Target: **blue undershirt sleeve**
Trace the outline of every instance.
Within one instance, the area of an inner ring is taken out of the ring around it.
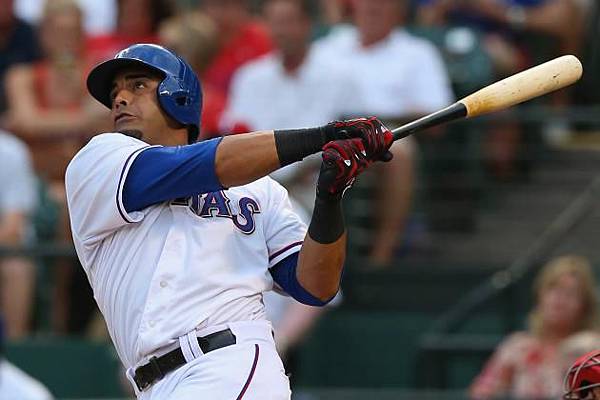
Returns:
[[[334,296],[326,301],[323,301],[314,296],[301,286],[297,279],[296,272],[299,252],[296,252],[283,259],[272,267],[269,270],[275,282],[289,295],[301,303],[312,306],[324,306],[332,300]]]
[[[185,146],[169,147],[151,147],[141,152],[133,162],[124,183],[122,201],[127,212],[138,211],[154,204],[204,193],[218,191],[223,189],[216,175],[215,166],[216,149],[222,138],[218,138]]]

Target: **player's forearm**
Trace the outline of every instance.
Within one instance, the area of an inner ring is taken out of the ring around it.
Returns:
[[[279,168],[301,160],[308,156],[319,152],[326,143],[349,135],[348,129],[345,125],[334,122],[324,126],[304,129],[252,132],[248,134],[228,136],[223,139],[217,150],[215,161],[215,170],[221,184],[226,187],[236,186],[246,184],[269,174]]]
[[[306,237],[299,255],[297,271],[297,279],[301,286],[312,295],[325,302],[330,300],[338,291],[345,258],[346,240],[345,232],[339,239],[332,243],[324,244],[318,242],[312,239],[308,233]]]
[[[216,175],[223,186],[230,187],[243,185],[265,176],[280,167],[280,163],[275,143],[274,131],[263,131],[246,134],[227,136],[223,138],[216,151],[215,164]]]

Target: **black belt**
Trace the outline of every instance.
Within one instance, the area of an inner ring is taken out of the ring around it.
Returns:
[[[168,373],[185,364],[186,362],[183,352],[180,347],[167,353],[160,357],[154,357],[150,358],[149,363],[140,367],[135,370],[134,380],[139,390],[142,391],[161,379]],[[203,353],[207,353],[214,350],[235,344],[236,338],[229,328],[203,337],[197,337],[199,346]]]

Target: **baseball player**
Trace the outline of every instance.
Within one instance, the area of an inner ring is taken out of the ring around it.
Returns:
[[[214,139],[197,143],[202,97],[199,81],[189,65],[175,54],[157,45],[137,44],[121,51],[112,59],[93,68],[86,82],[92,96],[111,109],[115,132],[96,135],[70,162],[66,175],[67,197],[75,246],[128,377],[140,399],[290,399],[289,383],[274,345],[272,329],[265,316],[262,293],[276,287],[302,303],[317,306],[325,305],[337,293],[345,255],[346,236],[341,208],[342,194],[371,162],[390,159],[391,132],[375,118],[335,122],[313,129],[257,132]],[[285,190],[266,175],[275,170],[323,150],[314,211],[308,229],[292,211]]]
[[[564,389],[565,393],[563,397],[566,400],[600,400],[600,350],[595,350],[584,355],[578,358],[567,372],[564,383]]]

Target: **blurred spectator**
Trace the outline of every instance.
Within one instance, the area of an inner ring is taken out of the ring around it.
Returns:
[[[91,61],[95,64],[113,57],[118,51],[135,43],[158,43],[157,31],[161,22],[171,16],[173,12],[171,0],[117,0],[117,12],[116,25],[115,30],[109,33],[91,36],[86,44],[87,53]]]
[[[85,32],[90,35],[99,35],[111,33],[115,28],[117,9],[116,0],[78,0],[78,3],[82,10],[84,27]],[[42,17],[44,6],[44,0],[15,0],[15,13],[24,20],[32,24],[37,25]]]
[[[487,48],[495,60],[500,74],[509,74],[532,64],[537,64],[540,60],[536,59],[536,50],[527,39],[535,33],[545,35],[551,38],[553,44],[559,44],[554,49],[554,55],[565,53],[578,53],[581,45],[583,12],[575,0],[478,0],[460,1],[438,0],[420,0],[421,8],[418,13],[420,22],[428,25],[457,24],[476,26],[487,34]],[[567,25],[564,21],[571,21]]]
[[[347,67],[351,72],[358,87],[353,99],[358,99],[363,106],[361,113],[380,117],[394,123],[434,111],[451,103],[453,96],[444,64],[437,50],[431,43],[410,34],[401,27],[407,5],[405,1],[389,0],[352,0],[354,26],[341,26],[333,28],[330,34],[316,43],[320,56]],[[379,193],[373,209],[387,211],[375,214],[377,230],[372,237],[371,261],[378,265],[385,265],[390,263],[400,244],[407,243],[408,237],[403,237],[411,206],[415,152],[415,142],[410,138],[395,143],[392,147],[395,157],[393,161],[380,166],[377,176],[377,187],[373,189]]]
[[[52,396],[48,390],[43,384],[27,374],[4,358],[4,323],[0,317],[0,400],[52,400]]]
[[[251,60],[267,53],[272,49],[271,41],[264,26],[258,21],[253,18],[249,11],[249,0],[203,0],[201,8],[217,25],[219,49],[215,58],[204,73],[204,82],[209,83],[226,95],[229,90],[230,81],[235,71],[242,65]]]
[[[387,0],[352,0],[354,26],[343,25],[333,29],[329,35],[318,42],[320,54],[335,62],[347,65],[354,74],[360,87],[356,95],[364,104],[363,112],[387,119],[402,119],[431,112],[448,105],[454,99],[443,61],[438,51],[431,43],[410,34],[398,25],[402,23],[407,1]]]
[[[481,0],[459,1],[437,0],[420,0],[421,7],[418,12],[418,19],[421,24],[432,26],[460,25],[472,27],[481,32],[485,49],[492,60],[499,79],[563,54],[580,54],[584,30],[584,16],[585,4],[572,0]],[[501,180],[510,180],[517,176],[519,172],[527,172],[528,163],[518,159],[520,155],[531,154],[526,147],[535,141],[537,127],[524,126],[514,120],[498,122],[491,127],[490,132],[486,133],[485,150],[488,167],[493,176]],[[569,133],[566,122],[554,119],[541,126],[544,135],[550,144],[558,143],[568,137]],[[561,106],[568,102],[570,89],[552,94],[549,98],[554,105]]]
[[[31,235],[29,218],[36,204],[37,195],[35,182],[28,151],[25,144],[9,133],[0,130],[0,246],[11,247],[25,245]],[[0,304],[7,323],[7,336],[12,339],[20,338],[29,333],[30,322],[34,297],[35,275],[35,269],[33,264],[29,259],[18,257],[8,257],[0,256]]]
[[[310,0],[266,0],[264,15],[276,48],[273,53],[249,62],[238,70],[233,79],[227,108],[224,118],[224,126],[230,130],[236,126],[246,126],[247,130],[288,129],[323,125],[337,118],[353,115],[359,110],[360,99],[355,96],[355,84],[348,72],[342,69],[336,64],[315,55],[311,48],[310,40],[312,24],[310,12]],[[271,175],[289,190],[292,200],[302,205],[304,211],[310,214],[314,203],[314,188],[321,157],[315,156],[315,163],[292,164]]]
[[[523,399],[558,398],[561,394],[561,385],[564,369],[559,350],[569,336],[578,332],[597,328],[598,314],[596,284],[590,263],[584,258],[576,256],[563,256],[550,261],[539,274],[534,284],[535,307],[529,316],[529,331],[512,334],[502,342],[470,388],[470,394],[472,399],[488,399],[508,396]]]
[[[47,0],[39,28],[39,32],[43,53],[43,59],[31,65],[22,65],[14,67],[6,75],[6,89],[9,96],[8,124],[11,129],[28,140],[33,150],[36,169],[50,179],[62,182],[66,165],[82,144],[82,137],[92,135],[99,122],[106,116],[106,112],[87,95],[85,90],[84,77],[88,68],[85,51],[85,39],[81,23],[81,13],[76,0]]]
[[[203,79],[206,69],[214,58],[218,49],[218,36],[216,27],[213,21],[200,12],[188,12],[168,19],[161,24],[159,30],[159,40],[162,45],[173,50],[182,57],[189,62],[200,78],[202,82],[203,101],[201,121],[200,139],[206,139],[220,135],[220,129],[219,125],[221,116],[226,104],[226,95],[209,82]]]
[[[16,17],[13,11],[13,0],[0,0],[0,117],[7,109],[4,79],[6,71],[13,65],[21,63],[30,63],[39,58],[39,51],[37,38],[34,29],[28,24]]]
[[[106,122],[107,111],[88,95],[85,88],[85,77],[88,68],[84,44],[85,40],[82,24],[82,16],[76,0],[47,0],[39,29],[44,58],[32,65],[22,65],[12,68],[7,74],[7,93],[9,97],[8,124],[14,132],[25,140],[32,151],[35,170],[47,186],[51,199],[61,207],[58,230],[58,239],[65,243],[71,241],[64,185],[64,174],[68,163],[87,138],[101,130]],[[72,260],[64,260],[57,270],[55,326],[59,331],[66,331],[67,307],[67,286],[71,284]],[[84,304],[80,300],[74,304]]]
[[[581,331],[570,336],[562,342],[559,348],[559,356],[561,360],[561,368],[563,375],[567,373],[569,367],[580,357],[585,354],[595,350],[600,350],[600,332],[596,331]]]
[[[333,26],[342,23],[346,22],[350,14],[350,0],[319,0],[319,6],[322,23],[327,26]]]

